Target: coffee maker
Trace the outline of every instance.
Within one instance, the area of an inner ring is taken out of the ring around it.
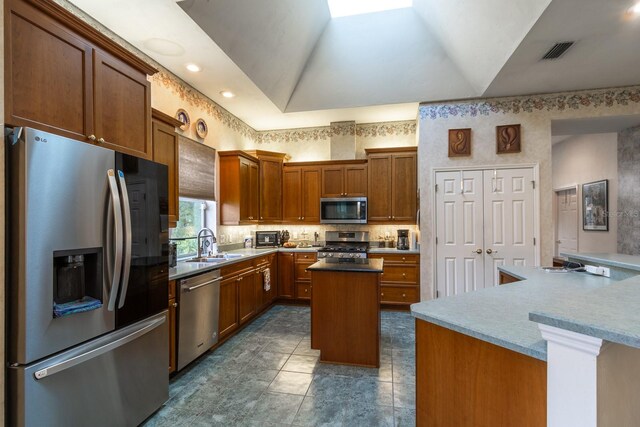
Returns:
[[[397,249],[400,250],[410,250],[409,231],[408,229],[400,229],[398,230],[397,231]]]

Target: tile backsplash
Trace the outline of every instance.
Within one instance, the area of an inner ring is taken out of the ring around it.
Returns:
[[[271,225],[233,226],[218,226],[217,235],[219,244],[225,244],[242,243],[245,236],[254,236],[256,231],[288,230],[290,234],[290,239],[294,241],[303,241],[301,240],[313,241],[316,231],[319,235],[318,241],[324,242],[324,236],[326,231],[369,231],[371,242],[382,240],[387,236],[391,238],[395,241],[397,237],[397,229],[407,229],[411,232],[419,230],[416,225],[341,225],[337,224],[329,225],[312,224],[308,225],[292,224],[273,224]]]

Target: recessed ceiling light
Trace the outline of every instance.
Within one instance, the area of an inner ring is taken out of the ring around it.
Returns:
[[[185,53],[185,49],[179,44],[169,40],[157,38],[152,38],[144,41],[143,46],[147,49],[158,54],[169,56],[180,56]]]
[[[230,91],[221,91],[220,93],[223,97],[227,98],[231,98],[235,97],[235,94]]]
[[[327,0],[331,15],[333,18],[356,15],[383,11],[388,10],[412,7],[412,0]]]
[[[191,71],[192,72],[199,72],[201,71],[201,67],[198,66],[198,65],[191,63],[186,65],[187,70]]]

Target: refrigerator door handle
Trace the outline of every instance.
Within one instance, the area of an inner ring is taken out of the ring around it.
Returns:
[[[118,308],[122,308],[125,302],[128,286],[132,255],[132,232],[130,206],[127,188],[123,172],[118,169],[118,177],[120,185],[121,195],[123,205],[122,209],[124,216],[124,262],[119,303]]]
[[[123,234],[122,213],[120,200],[114,169],[109,169],[107,173],[111,195],[109,204],[112,206],[115,226],[115,256],[111,279],[111,286],[108,305],[108,311],[114,311],[119,287],[122,263],[123,247]],[[107,241],[112,243],[112,236],[107,226]],[[113,249],[110,243],[106,251],[110,254]],[[108,270],[112,266],[108,266]]]
[[[165,322],[166,316],[153,319],[148,321],[138,329],[130,334],[82,354],[75,356],[42,369],[35,372],[34,376],[36,380],[40,380],[73,367],[118,348],[150,332]]]

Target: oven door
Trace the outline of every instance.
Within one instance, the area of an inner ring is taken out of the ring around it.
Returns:
[[[367,224],[367,197],[359,197],[357,198],[322,198],[320,207],[321,215],[321,223],[326,224]]]

